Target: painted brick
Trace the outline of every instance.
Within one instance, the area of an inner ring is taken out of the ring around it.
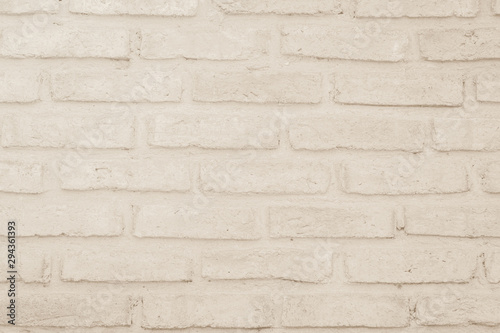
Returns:
[[[500,75],[493,73],[485,73],[478,76],[476,80],[477,84],[477,101],[484,102],[500,102]]]
[[[17,271],[16,278],[26,283],[49,283],[51,279],[51,273],[52,263],[51,256],[42,248],[37,248],[24,243],[14,249],[15,271]],[[8,250],[12,250],[12,247],[8,248],[8,244],[7,240],[0,242],[0,244],[5,250],[5,260],[1,262],[0,269],[5,272],[13,270],[8,267],[7,255],[12,253],[6,251]],[[7,277],[11,274],[5,273],[6,278],[2,279],[1,282],[7,282]],[[5,229],[7,232],[7,222],[5,222]],[[9,288],[6,287],[6,295]],[[16,231],[16,236],[18,235]],[[19,227],[18,222],[17,225]]]
[[[356,4],[356,16],[359,17],[448,17],[452,16],[463,17],[472,17],[476,16],[479,9],[478,0],[444,0],[439,2],[432,0],[425,0],[416,2],[411,0],[400,0],[396,1],[386,0],[358,0]]]
[[[500,283],[500,252],[498,251],[488,251],[485,255],[485,261],[484,263],[486,276],[489,282],[494,283]]]
[[[84,14],[107,15],[141,15],[164,16],[195,16],[198,6],[198,0],[103,0],[87,0],[83,1],[75,0],[71,0],[69,8],[70,12]]]
[[[39,13],[43,12],[48,13],[56,13],[59,9],[59,0],[40,0],[36,1],[30,0],[17,0],[15,1],[2,1],[0,4],[0,13],[5,14],[24,14]]]
[[[493,151],[500,150],[500,120],[492,119],[464,119],[443,118],[434,120],[434,130],[433,134],[434,140],[434,148],[441,151],[469,150],[474,151],[478,150]]]
[[[40,93],[41,77],[39,72],[22,70],[4,70],[0,69],[0,102],[7,103],[29,103],[37,101],[40,99]]]
[[[337,14],[341,13],[341,2],[338,0],[300,0],[291,2],[284,0],[214,0],[215,4],[226,13],[231,14],[270,14],[268,13],[285,15],[294,14]]]
[[[494,162],[487,165],[484,171],[481,176],[483,188],[486,192],[493,193],[500,193],[500,162]]]
[[[0,162],[0,192],[25,193],[43,193],[43,167],[41,164],[28,162],[19,162],[12,160],[4,160]]]

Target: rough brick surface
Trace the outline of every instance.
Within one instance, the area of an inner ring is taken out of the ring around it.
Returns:
[[[299,0],[291,3],[285,0],[214,0],[215,4],[226,13],[231,14],[265,14],[269,13],[280,14],[337,14],[341,12],[341,2],[338,0]]]
[[[467,150],[500,150],[500,121],[495,119],[467,119],[439,118],[434,120],[434,130],[433,135],[435,148],[442,151]]]
[[[42,13],[40,12],[49,13],[54,13],[58,11],[59,7],[59,0],[42,0],[38,1],[26,0],[18,0],[16,1],[3,1],[0,5],[0,13],[11,14],[19,14]]]
[[[495,73],[483,73],[477,77],[476,81],[477,83],[477,100],[483,102],[500,102],[500,75]]]
[[[71,0],[69,10],[74,13],[105,15],[121,15],[125,14],[132,15],[174,16],[192,16],[196,14],[198,4],[198,0],[119,0],[113,1],[107,0],[103,1],[97,0],[87,0],[85,1],[72,1]]]
[[[15,103],[15,102],[24,103],[36,102],[40,97],[40,89],[41,77],[39,72],[20,70],[22,71],[6,70],[0,69],[0,102]]]
[[[485,254],[485,264],[486,276],[490,283],[500,283],[500,252],[498,251],[491,251]]]
[[[446,0],[437,2],[433,0],[426,0],[417,2],[410,0],[395,1],[385,0],[358,0],[356,7],[356,16],[361,17],[447,17],[451,16],[466,17],[472,17],[476,15],[479,9],[478,0]]]
[[[43,192],[43,165],[38,163],[26,162],[18,162],[11,160],[0,161],[0,192],[25,193],[39,193]]]
[[[486,192],[493,193],[500,193],[500,162],[493,162],[486,166],[485,170],[481,177],[483,181],[483,187]]]

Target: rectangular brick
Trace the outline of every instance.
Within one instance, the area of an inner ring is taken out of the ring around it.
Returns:
[[[320,74],[285,73],[229,72],[227,73],[199,73],[195,76],[193,97],[195,101],[208,102],[228,102],[267,103],[319,103],[322,98],[322,79]]]
[[[418,152],[423,150],[426,137],[426,124],[422,121],[402,119],[392,119],[377,117],[356,117],[337,116],[333,117],[299,118],[290,119],[290,143],[294,149],[319,150],[335,149],[340,148],[370,150],[400,150],[414,152]]]
[[[213,294],[211,295],[157,295],[144,297],[143,316],[142,327],[148,329],[159,329],[164,328],[168,329],[197,327],[202,328],[206,327],[215,328],[252,328],[271,327],[276,316],[273,302],[270,296],[242,294]]]
[[[40,0],[36,1],[30,0],[16,0],[14,1],[4,1],[0,2],[0,13],[5,14],[28,14],[41,12],[52,13],[56,13],[59,9],[59,0]]]
[[[35,327],[39,326],[46,327],[104,327],[127,326],[131,326],[131,313],[132,303],[130,297],[118,295],[108,295],[103,299],[103,294],[69,294],[63,293],[35,294],[21,293],[19,297],[16,301],[19,305],[18,316],[16,320],[16,325]]]
[[[135,212],[134,235],[138,237],[192,238],[201,239],[256,239],[260,238],[257,222],[257,214],[253,209],[223,208],[208,208],[204,207],[200,208],[185,206],[187,207],[154,205],[145,205],[135,207]]]
[[[494,162],[487,165],[481,176],[483,188],[485,192],[492,193],[500,193],[500,162]]]
[[[434,148],[441,151],[453,151],[457,150],[478,151],[495,151],[500,150],[500,120],[487,118],[479,119],[439,118],[434,120],[434,129],[433,134],[434,144]]]
[[[354,238],[390,238],[394,237],[395,228],[392,209],[383,207],[343,205],[342,207],[293,207],[289,206],[285,207],[271,207],[269,214],[270,236],[276,238],[284,238],[295,237],[300,238],[306,237]]]
[[[364,248],[346,253],[345,260],[346,274],[350,282],[367,283],[392,283],[396,284],[405,283],[460,283],[467,282],[474,276],[478,254],[471,251],[467,251],[448,249],[417,249],[385,248],[381,249],[375,248]]]
[[[34,29],[32,33],[28,34],[21,34],[22,26],[3,29],[0,32],[0,56],[4,57],[19,58],[51,58],[55,57],[60,58],[101,58],[124,59],[129,58],[130,48],[130,40],[128,30],[105,27],[100,28],[84,29],[66,26],[50,25],[42,29]]]
[[[0,192],[25,193],[43,193],[43,165],[36,163],[24,162],[9,160],[0,161]]]
[[[314,283],[326,282],[332,274],[332,253],[326,256],[323,252],[321,256],[313,250],[281,249],[258,249],[254,250],[242,250],[220,251],[206,255],[203,259],[202,268],[202,276],[210,279],[223,280],[250,279],[279,279],[306,282],[316,282]]]
[[[428,60],[435,61],[457,61],[491,59],[500,59],[500,30],[494,29],[476,29],[474,30],[438,30],[428,31],[420,34],[420,49],[422,57]]]
[[[485,263],[484,261],[485,269],[485,273],[487,278],[490,283],[500,283],[500,251],[488,251],[485,255]]]
[[[350,295],[332,295],[318,294],[316,295],[300,295],[286,296],[284,300],[282,320],[282,325],[286,327],[403,327],[408,326],[410,319],[410,312],[408,299],[402,297],[392,296],[385,296],[363,295],[354,294]]]
[[[372,37],[367,37],[361,30],[323,26],[315,26],[290,26],[286,27],[281,30],[281,53],[287,55],[301,56],[319,58],[358,60],[385,61],[396,62],[404,59],[409,43],[408,35],[405,32],[384,30]]]
[[[476,80],[477,84],[476,88],[477,90],[477,101],[484,102],[500,102],[500,74],[492,73],[485,73],[478,76]]]
[[[500,0],[495,0],[492,5],[493,5],[493,10],[496,15],[500,15]]]
[[[59,176],[61,180],[61,188],[69,190],[95,190],[99,189],[118,190],[141,191],[158,191],[162,192],[179,191],[188,191],[191,186],[189,166],[182,163],[178,163],[162,160],[153,160],[147,159],[135,160],[123,159],[115,160],[111,159],[99,160],[86,159],[74,166],[65,164],[61,164]]]
[[[69,8],[70,12],[84,14],[107,15],[137,15],[170,16],[195,16],[198,6],[198,0],[104,0],[87,0],[83,1],[75,0],[71,0]]]
[[[20,70],[0,70],[0,102],[5,103],[31,103],[39,100],[40,96],[41,77],[39,72]]]
[[[31,246],[26,246],[24,242],[21,245],[15,244],[15,269],[17,272],[17,279],[26,283],[49,283],[51,279],[51,257],[47,252],[42,249]],[[1,248],[5,250],[5,260],[0,261],[0,268],[3,272],[12,271],[8,266],[7,255],[11,253],[6,251],[11,249],[6,245],[10,245],[6,239],[0,242]],[[23,225],[22,227],[20,222],[16,220],[16,236],[18,236],[18,231],[26,227]],[[3,224],[5,230],[4,234],[7,235],[7,221],[13,221],[7,218]],[[5,273],[5,278],[2,278],[1,282],[8,282],[6,278],[9,274]],[[9,288],[5,288],[6,294]]]
[[[195,114],[184,114],[160,115],[153,117],[150,121],[148,143],[153,146],[170,147],[168,148],[181,147],[196,147],[214,149],[276,149],[279,145],[279,128],[275,127],[271,116],[247,115],[242,116],[237,114]],[[224,133],[223,137],[218,134]]]
[[[492,206],[477,205],[473,206],[468,205],[446,206],[436,206],[413,206],[405,207],[405,233],[413,235],[426,235],[441,236],[464,237],[500,237],[500,208]]]
[[[249,59],[267,54],[270,37],[269,33],[261,30],[251,29],[240,29],[236,28],[215,30],[204,27],[191,27],[158,31],[148,30],[143,30],[141,34],[142,38],[141,47],[141,56],[146,59],[171,59],[176,58],[195,59],[218,60],[240,60]]]
[[[463,100],[463,79],[456,75],[433,74],[429,73],[407,74],[368,73],[366,74],[358,74],[338,75],[335,79],[335,83],[336,93],[334,98],[336,102],[347,104],[353,104],[399,106],[458,106],[462,104]]]
[[[69,71],[57,73],[52,76],[52,98],[57,101],[107,102],[177,102],[181,100],[182,86],[181,77],[174,73],[148,70],[138,71],[110,70],[95,72],[97,71]]]
[[[3,147],[41,147],[64,148],[132,148],[134,145],[134,118],[129,116],[105,114],[97,116],[54,115],[50,114],[25,115],[20,114],[13,116],[6,116],[3,121],[2,128],[2,137],[1,142]]]
[[[121,234],[124,227],[123,216],[113,204],[102,204],[80,200],[77,202],[71,201],[62,203],[54,200],[48,201],[38,199],[34,201],[23,200],[23,204],[10,205],[5,203],[0,205],[0,218],[5,221],[10,220],[15,220],[21,227],[16,234],[19,236],[66,236],[77,237],[100,236],[117,236]],[[7,230],[0,230],[0,235],[5,235]],[[26,209],[28,205],[30,209]]]
[[[201,164],[201,181],[203,190],[208,192],[239,193],[263,193],[270,194],[274,193],[289,194],[311,194],[326,193],[329,186],[331,177],[329,168],[323,164],[312,162],[288,162],[281,161],[277,162],[269,161],[264,162],[250,162],[235,166],[231,163],[230,168],[222,162],[208,163]]]
[[[472,17],[476,16],[479,10],[478,0],[442,0],[438,1],[432,0],[422,0],[417,2],[412,0],[400,0],[396,1],[388,0],[358,0],[356,4],[356,17],[449,17],[453,16],[462,17]]]
[[[392,195],[427,194],[442,194],[467,192],[469,188],[468,174],[464,165],[444,158],[432,158],[424,156],[409,156],[404,157],[383,159],[379,158],[356,162],[345,162],[342,167],[343,190],[348,193]]]
[[[438,295],[429,297],[425,297],[419,300],[416,305],[416,315],[417,323],[421,325],[443,326],[448,325],[485,325],[492,326],[500,324],[500,298],[495,296],[487,295],[472,295],[468,292],[467,295],[448,295],[443,299],[443,295]]]
[[[214,0],[217,6],[226,13],[231,14],[280,14],[284,15],[295,14],[337,14],[341,13],[341,0],[296,0],[292,2],[285,0]]]
[[[154,251],[118,249],[111,250],[87,251],[81,251],[67,254],[62,261],[61,278],[63,281],[78,282],[84,281],[97,282],[136,282],[140,281],[147,282],[176,281],[192,281],[193,267],[192,259],[188,256],[184,254],[176,254],[171,251]]]

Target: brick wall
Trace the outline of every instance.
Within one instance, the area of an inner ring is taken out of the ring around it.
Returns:
[[[3,313],[0,332],[47,333],[51,332],[334,333],[492,333],[500,330],[500,0],[6,0],[0,2],[0,244],[0,267],[7,272],[7,220],[17,221],[19,269],[16,328],[7,324]],[[6,298],[8,284],[0,283],[0,299]]]

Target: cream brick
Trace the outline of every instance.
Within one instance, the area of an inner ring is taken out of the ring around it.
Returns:
[[[484,171],[481,176],[483,188],[485,192],[492,193],[500,193],[500,162],[494,162],[487,165]]]
[[[284,73],[236,72],[228,72],[224,73],[199,73],[195,76],[193,97],[195,101],[208,102],[227,102],[231,101],[236,102],[259,103],[319,103],[322,98],[322,80],[320,74]]]
[[[349,295],[336,295],[314,294],[312,295],[300,295],[286,296],[284,300],[282,322],[283,326],[288,327],[398,327],[404,327],[409,325],[410,315],[409,303],[407,299],[395,296],[386,296],[364,295],[355,294]]]
[[[331,177],[329,168],[322,164],[315,162],[301,162],[269,161],[263,162],[253,161],[248,163],[244,163],[234,166],[233,162],[226,163],[222,162],[203,163],[201,167],[201,180],[203,190],[209,192],[234,193],[265,193],[269,194],[273,193],[290,194],[312,194],[325,193],[328,189]]]
[[[360,74],[338,75],[335,78],[335,84],[336,92],[334,98],[336,102],[347,104],[351,104],[409,106],[458,106],[462,104],[463,100],[463,80],[456,75],[449,75],[429,73],[407,74],[399,74],[379,73],[371,72],[373,73]]]
[[[496,15],[500,15],[500,0],[497,0],[492,3],[493,7],[493,10]]]
[[[26,292],[21,294],[17,300],[19,307],[16,325],[36,327],[36,326],[51,327],[100,327],[131,326],[131,312],[132,302],[128,296],[114,295],[103,296],[98,294],[64,293],[38,294],[31,294]]]
[[[412,0],[400,0],[396,1],[386,0],[358,0],[356,6],[356,16],[359,17],[448,17],[452,16],[463,17],[472,17],[476,16],[479,9],[478,0],[444,0],[440,1],[430,0],[425,0],[416,2]]]
[[[40,97],[40,92],[41,78],[40,73],[36,71],[20,70],[4,70],[0,69],[0,102],[15,103],[17,102],[22,103],[28,103],[38,101]]]
[[[140,71],[109,70],[98,72],[92,70],[88,71],[75,70],[56,73],[52,77],[52,98],[57,101],[106,102],[177,102],[181,100],[182,86],[182,82],[179,75],[171,72],[164,72],[145,69],[146,70]]]
[[[353,161],[345,162],[342,167],[343,190],[348,193],[393,195],[461,193],[469,190],[468,174],[464,165],[444,158],[432,158],[422,155],[418,157],[408,155],[397,158],[386,158],[368,159],[357,162]]]
[[[244,250],[220,251],[207,255],[203,259],[202,276],[210,279],[223,280],[248,279],[280,279],[305,282],[326,282],[332,274],[332,253],[321,253],[321,256],[313,250],[286,249],[282,248],[280,249],[266,249]]]
[[[148,251],[136,249],[109,249],[96,251],[86,251],[72,252],[66,255],[62,262],[61,278],[63,281],[78,282],[82,281],[101,282],[132,282],[137,281],[150,282],[173,281],[191,281],[193,273],[193,266],[191,258],[186,255],[178,253],[176,254],[171,250],[158,249],[154,251]]]
[[[295,118],[291,120],[290,129],[290,141],[293,149],[324,150],[340,148],[371,150],[398,150],[418,152],[423,150],[426,134],[426,127],[424,122],[420,121],[393,118],[342,116],[335,117]]]
[[[144,297],[144,305],[142,327],[147,329],[204,327],[217,328],[248,328],[271,327],[276,316],[273,302],[270,296],[246,294],[214,294],[210,295],[157,295]]]
[[[478,254],[473,251],[465,251],[450,249],[416,249],[386,248],[382,249],[374,248],[366,248],[347,252],[345,256],[346,274],[350,282],[367,283],[459,283],[467,282],[472,278],[475,271]]]
[[[71,0],[69,8],[70,12],[85,14],[108,15],[142,15],[165,16],[193,16],[197,13],[198,0],[103,0],[87,0],[83,1],[75,0]]]
[[[389,61],[394,62],[403,60],[408,47],[409,41],[406,33],[398,31],[383,31],[379,34],[373,37],[369,37],[361,29],[351,29],[326,26],[318,26],[293,26],[283,28],[281,32],[281,52],[286,55],[304,56],[318,58],[383,61]]]
[[[160,115],[151,118],[150,125],[148,143],[153,146],[170,147],[195,147],[215,149],[274,149],[278,148],[279,142],[279,129],[275,127],[270,116],[226,114],[192,114]],[[224,133],[223,137],[219,133]]]
[[[11,274],[7,271],[17,271],[16,278],[26,283],[49,283],[51,279],[51,256],[41,248],[36,248],[24,242],[19,246],[19,243],[17,243],[13,253],[7,252],[13,248],[8,248],[8,243],[6,238],[5,241],[0,242],[1,247],[5,250],[5,260],[2,260],[0,264],[0,268],[4,273],[5,277],[0,282],[8,282],[6,278]],[[8,265],[7,256],[8,254],[14,254],[15,265],[15,269],[11,269]],[[20,229],[25,228],[16,220],[16,236],[18,236]],[[4,221],[5,231],[7,231],[7,220]],[[7,295],[7,290],[11,288],[5,288]]]
[[[441,151],[468,150],[474,151],[478,150],[493,151],[500,150],[500,120],[486,118],[478,119],[441,118],[434,120],[434,129],[433,133],[434,143],[434,148]]]
[[[500,30],[494,29],[476,29],[474,30],[435,30],[426,32],[420,34],[420,48],[422,56],[427,60],[438,61],[442,61],[496,59],[500,58]]]
[[[41,147],[64,148],[132,148],[134,144],[134,118],[130,116],[104,114],[97,116],[54,115],[48,114],[26,115],[21,115],[9,116],[4,118],[2,126],[2,137],[1,141],[3,147]]]
[[[485,255],[485,273],[487,278],[489,282],[494,283],[500,283],[500,251],[488,251]]]
[[[338,14],[342,12],[340,0],[300,0],[291,2],[284,0],[214,0],[215,4],[226,13],[231,14],[267,14],[269,13],[287,15],[292,14]]]
[[[495,296],[487,295],[473,295],[469,293],[466,295],[447,295],[445,298],[439,295],[423,298],[418,301],[416,305],[416,315],[417,323],[421,325],[470,325],[475,324],[492,326],[500,324],[500,317],[498,314],[500,311],[500,298]]]
[[[118,190],[141,191],[157,191],[161,192],[178,191],[186,191],[190,189],[190,175],[189,168],[186,164],[162,160],[140,159],[142,160],[116,159],[96,160],[87,159],[76,165],[61,164],[59,176],[61,180],[61,188],[69,190],[95,190],[99,189]]]
[[[405,207],[405,232],[412,235],[427,235],[442,236],[465,237],[500,237],[500,208],[492,206],[477,205],[437,206],[433,205],[431,206],[413,206]]]
[[[253,29],[225,28],[216,30],[201,27],[180,28],[160,31],[144,30],[142,32],[141,56],[146,59],[170,59],[177,58],[196,59],[219,60],[240,60],[249,59],[267,54],[270,37],[270,33],[260,30]]]
[[[0,192],[25,193],[43,193],[43,165],[36,163],[9,160],[0,161]]]
[[[2,1],[0,4],[0,13],[11,14],[26,14],[43,12],[48,13],[56,13],[59,9],[59,0],[39,0],[35,1],[31,0],[16,0],[14,1]]]
[[[113,204],[103,204],[81,200],[77,201],[60,202],[55,200],[24,200],[22,204],[11,205],[4,203],[0,205],[0,218],[3,220],[14,220],[21,226],[16,234],[19,236],[64,236],[77,237],[100,236],[117,236],[121,234],[124,227],[123,216]],[[6,230],[0,230],[0,235],[6,235]],[[30,210],[25,208],[30,206]]]
[[[255,211],[251,209],[200,207],[202,208],[184,206],[145,205],[136,207],[134,230],[134,235],[140,237],[190,238],[205,239],[256,239],[261,238],[257,229],[257,215]]]
[[[476,80],[477,84],[477,101],[484,102],[500,102],[500,74],[497,74],[494,72],[490,73],[484,73],[478,76]]]
[[[93,28],[92,29],[53,25],[39,29],[35,29],[31,34],[20,34],[22,26],[4,29],[0,30],[0,56],[4,57],[23,58],[50,58],[54,57],[63,58],[102,58],[125,59],[129,57],[130,50],[129,41],[129,32],[124,29],[118,29],[109,27]]]
[[[298,238],[307,237],[356,238],[389,238],[394,237],[395,228],[393,218],[393,213],[392,209],[384,207],[379,207],[355,205],[342,205],[342,207],[299,207],[295,206],[279,207],[271,207],[269,215],[270,233],[271,237],[279,238],[298,237]]]

